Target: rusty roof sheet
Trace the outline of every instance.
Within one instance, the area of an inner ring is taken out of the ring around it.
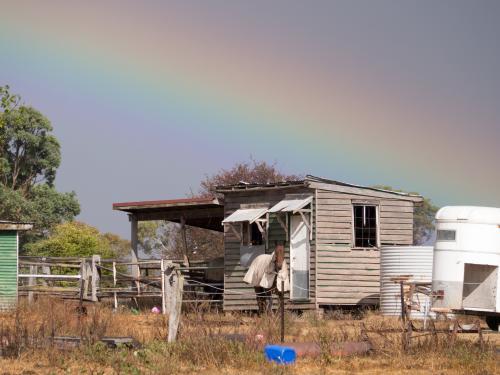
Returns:
[[[118,210],[127,211],[132,210],[152,208],[158,208],[181,207],[203,205],[221,205],[218,199],[214,197],[207,197],[201,198],[187,198],[164,200],[135,201],[129,202],[123,202],[113,203],[113,209]]]

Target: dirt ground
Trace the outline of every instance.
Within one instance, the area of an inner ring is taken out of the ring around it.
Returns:
[[[267,343],[279,343],[279,318],[275,315],[258,317],[240,314],[211,313],[198,308],[183,315],[178,341],[174,344],[166,344],[167,317],[145,311],[141,312],[125,309],[116,313],[106,306],[90,305],[85,316],[79,317],[73,304],[56,301],[46,301],[32,306],[21,306],[16,312],[0,315],[1,374],[148,374],[191,373],[224,374],[260,373],[283,374],[349,374],[353,373],[376,374],[399,373],[406,374],[500,374],[500,334],[485,330],[480,341],[479,333],[460,333],[456,335],[448,333],[414,332],[409,347],[404,348],[401,322],[396,318],[384,317],[373,311],[354,314],[339,311],[328,313],[320,319],[313,313],[300,314],[287,312],[285,319],[286,334],[284,342],[311,342],[320,346],[321,354],[313,358],[299,357],[294,365],[284,366],[268,363],[263,356],[263,346]],[[331,343],[368,340],[372,346],[370,353],[347,356],[331,355],[327,349]],[[110,349],[98,341],[103,336],[133,337],[140,344],[135,348],[122,347]],[[85,341],[79,348],[61,350],[51,345],[53,336],[81,336]],[[435,324],[437,330],[449,330],[451,321],[440,321]],[[465,317],[460,319],[462,323],[475,323],[475,318]],[[417,329],[423,323],[416,322]]]

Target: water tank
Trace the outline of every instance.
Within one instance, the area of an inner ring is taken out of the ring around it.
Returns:
[[[433,292],[439,296],[433,303],[433,307],[456,310],[480,311],[496,313],[500,312],[500,279],[499,275],[500,261],[500,208],[468,206],[448,206],[440,209],[436,215],[436,242],[434,248]]]
[[[429,246],[392,246],[381,248],[380,259],[380,308],[383,315],[401,316],[400,293],[400,284],[394,282],[390,279],[404,275],[410,276],[410,280],[431,283],[432,279],[433,259],[433,247]],[[414,319],[423,319],[425,315],[425,311],[430,309],[431,303],[429,296],[421,294],[415,294],[413,301],[421,307],[421,311],[412,310],[411,317]]]

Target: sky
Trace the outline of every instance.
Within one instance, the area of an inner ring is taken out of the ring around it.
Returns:
[[[285,173],[308,174],[363,185],[382,184],[420,193],[439,205],[475,205],[500,206],[500,146],[500,1],[448,1],[258,1],[12,1],[0,0],[0,85],[10,84],[11,90],[50,119],[62,148],[62,163],[55,182],[59,191],[76,191],[82,209],[79,219],[104,230],[129,237],[129,226],[126,214],[112,210],[112,202],[181,198],[198,189],[200,179],[251,157],[276,163]]]

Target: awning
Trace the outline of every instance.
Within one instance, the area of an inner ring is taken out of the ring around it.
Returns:
[[[272,213],[285,212],[295,212],[303,208],[312,202],[313,197],[309,195],[298,194],[296,195],[288,195],[281,201],[271,208],[268,212]]]
[[[267,212],[267,208],[252,208],[250,209],[239,209],[237,210],[222,221],[223,224],[228,223],[244,222],[247,221],[251,224],[257,220]]]

